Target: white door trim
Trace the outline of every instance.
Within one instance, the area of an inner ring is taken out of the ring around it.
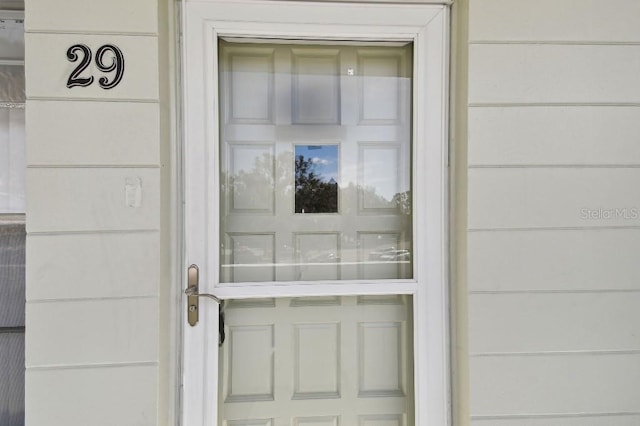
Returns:
[[[450,424],[449,350],[447,227],[448,24],[448,7],[440,5],[319,3],[308,2],[241,0],[183,1],[183,80],[184,108],[185,232],[186,236],[185,277],[188,264],[194,263],[200,266],[200,291],[214,293],[221,298],[284,296],[384,294],[389,292],[414,295],[414,351],[416,426],[444,426]],[[321,285],[314,283],[225,286],[218,285],[218,136],[217,118],[217,45],[215,41],[219,36],[272,37],[335,40],[409,40],[414,42],[414,82],[413,97],[414,279],[374,282],[338,282]],[[218,349],[217,304],[203,300],[200,304],[200,323],[191,328],[183,315],[183,334],[184,344],[182,425],[217,425],[217,365]]]

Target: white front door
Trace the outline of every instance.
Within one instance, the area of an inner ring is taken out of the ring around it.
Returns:
[[[278,426],[308,425],[321,426],[353,425],[374,426],[414,426],[412,323],[412,301],[410,296],[390,295],[386,296],[316,297],[234,300],[227,302],[226,315],[227,336],[220,351],[219,424],[233,426],[243,425]]]
[[[446,424],[448,408],[446,330],[444,177],[445,9],[439,6],[355,6],[287,2],[212,2],[185,3],[185,102],[186,262],[200,265],[200,290],[225,300],[225,341],[218,350],[218,307],[214,302],[200,302],[198,325],[185,327],[184,423],[199,425],[357,425],[395,426]],[[344,14],[352,13],[349,23],[344,22]]]

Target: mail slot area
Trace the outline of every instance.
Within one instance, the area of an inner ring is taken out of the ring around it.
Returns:
[[[452,425],[459,426],[626,426],[640,424],[639,262],[640,154],[640,80],[640,4],[635,0],[455,0],[452,6],[451,141],[450,154],[451,243],[450,264]],[[28,0],[24,2],[1,0],[0,9],[25,9],[25,107],[0,107],[0,289],[0,424],[37,426],[174,425],[180,419],[181,301],[181,151],[180,102],[179,3],[171,0]],[[4,206],[9,170],[23,164],[26,196],[23,207]],[[14,132],[24,112],[25,160],[4,155],[16,152]],[[12,71],[23,59],[2,57],[2,94]],[[354,1],[362,9],[376,2]]]

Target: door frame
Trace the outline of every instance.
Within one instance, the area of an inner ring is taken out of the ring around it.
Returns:
[[[447,5],[421,4],[371,4],[325,3],[261,0],[182,0],[182,44],[185,212],[184,217],[185,248],[182,289],[187,287],[187,266],[196,263],[200,268],[200,293],[213,293],[221,299],[231,298],[341,295],[412,294],[414,306],[414,370],[415,424],[421,426],[442,426],[450,424],[450,369],[449,346],[448,254],[448,103],[449,9]],[[316,283],[226,286],[218,284],[219,246],[218,149],[219,145],[217,91],[217,36],[240,37],[272,37],[323,40],[367,40],[412,41],[414,45],[412,128],[414,278],[409,280],[360,281]],[[218,347],[218,306],[214,301],[201,300],[199,322],[194,328],[187,324],[186,296],[183,299],[182,425],[211,426],[218,423]]]

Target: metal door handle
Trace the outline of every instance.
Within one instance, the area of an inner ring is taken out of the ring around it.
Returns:
[[[223,305],[224,301],[220,299],[216,296],[212,294],[203,293],[199,293],[196,291],[198,291],[197,287],[193,288],[194,287],[187,287],[189,288],[185,289],[185,294],[188,296],[199,297],[203,297],[212,299],[218,303]]]
[[[199,310],[199,298],[204,297],[212,299],[218,303],[221,307],[221,313],[224,303],[225,302],[213,294],[199,293],[199,269],[197,265],[193,264],[188,267],[187,287],[184,292],[187,296],[188,322],[191,326],[195,326],[197,324],[199,316],[198,312]]]

